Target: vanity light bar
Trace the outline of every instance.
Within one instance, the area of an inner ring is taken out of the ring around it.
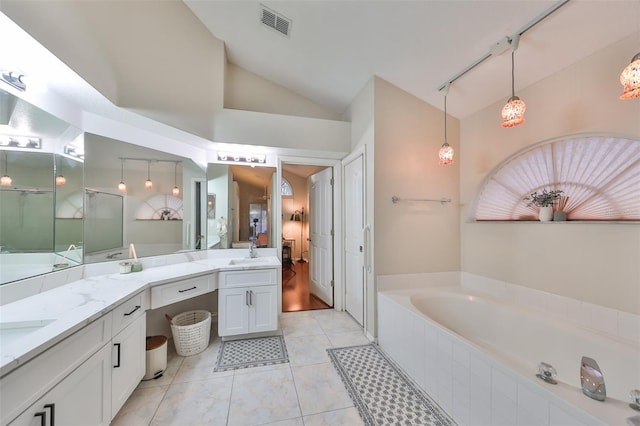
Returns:
[[[73,145],[65,145],[64,148],[64,153],[69,156],[77,158],[81,160],[84,160],[84,149],[81,147],[77,147]]]
[[[217,155],[218,155],[218,160],[223,161],[230,161],[250,163],[258,163],[262,164],[266,162],[266,154],[259,154],[243,153],[223,151],[219,151]]]
[[[26,91],[26,85],[24,81],[25,75],[17,72],[11,71],[3,70],[0,72],[1,80],[5,82],[15,88],[21,91]]]
[[[42,148],[41,139],[37,137],[19,136],[0,135],[0,146],[12,147],[21,148],[40,149]]]

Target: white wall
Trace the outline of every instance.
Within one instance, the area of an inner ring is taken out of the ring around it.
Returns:
[[[500,162],[515,152],[529,145],[554,137],[581,132],[610,132],[640,136],[640,102],[636,100],[618,100],[621,89],[618,79],[621,71],[637,51],[639,32],[539,82],[515,93],[527,103],[526,123],[515,128],[503,129],[500,125],[500,110],[504,102],[496,103],[461,121],[460,185],[462,210],[462,271],[473,273],[633,313],[640,314],[640,224],[584,223],[570,222],[545,225],[538,223],[468,223],[469,208],[483,178]]]
[[[291,183],[293,191],[293,197],[282,197],[282,232],[285,239],[295,239],[295,244],[293,252],[291,253],[292,259],[299,259],[301,254],[301,247],[303,257],[308,258],[308,253],[303,252],[308,249],[308,243],[304,240],[308,235],[308,205],[309,191],[307,179],[283,170],[281,175]],[[301,222],[290,221],[291,217],[295,210],[300,210],[302,206],[305,210],[305,220],[303,233],[301,241]]]

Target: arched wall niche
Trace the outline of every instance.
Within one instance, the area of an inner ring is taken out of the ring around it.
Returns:
[[[568,220],[599,221],[640,221],[640,137],[614,134],[574,134],[540,142],[515,153],[495,167],[481,183],[471,211],[471,221],[512,221],[537,220],[538,207],[528,205],[527,196],[536,191],[562,190],[568,201],[564,209]]]

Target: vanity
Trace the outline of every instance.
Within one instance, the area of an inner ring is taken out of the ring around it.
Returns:
[[[219,335],[224,336],[276,330],[278,314],[277,291],[281,265],[273,249],[267,249],[257,258],[246,257],[244,250],[205,251],[186,261],[182,255],[174,256],[184,261],[153,267],[154,258],[143,258],[143,272],[125,274],[113,273],[90,275],[85,271],[85,277],[4,305],[0,311],[0,425],[109,424],[145,374],[146,311],[163,307],[218,290]],[[117,262],[101,265],[101,270],[111,267],[117,272]]]

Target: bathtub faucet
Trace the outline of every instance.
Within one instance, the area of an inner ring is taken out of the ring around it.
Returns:
[[[606,388],[603,375],[597,363],[594,359],[584,356],[583,355],[581,362],[580,375],[582,390],[585,395],[593,399],[600,401],[604,401],[606,396]]]

